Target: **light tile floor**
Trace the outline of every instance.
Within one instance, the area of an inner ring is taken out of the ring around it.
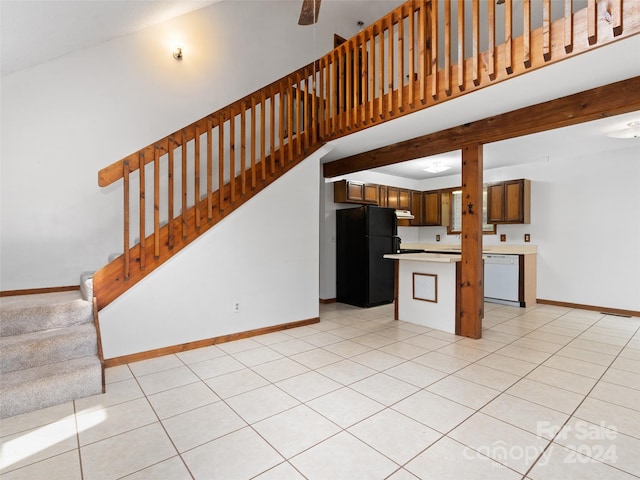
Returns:
[[[528,310],[487,303],[482,340],[471,340],[393,319],[393,306],[363,309],[340,304],[321,305],[321,323],[107,369],[107,393],[0,421],[0,477],[5,480],[101,480],[125,478],[129,480],[349,479],[619,479],[640,478],[640,318],[625,318],[588,311],[539,305]]]

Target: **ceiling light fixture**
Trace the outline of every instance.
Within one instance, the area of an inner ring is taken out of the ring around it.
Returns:
[[[182,48],[180,47],[175,47],[172,53],[173,57],[177,60],[182,60],[183,56]]]
[[[614,138],[640,138],[640,121],[632,121],[634,122],[629,122],[625,128],[608,133],[607,136]]]
[[[428,167],[422,169],[425,171],[431,173],[439,173],[447,170],[451,168],[451,167],[444,165],[440,161],[436,161],[431,163]]]

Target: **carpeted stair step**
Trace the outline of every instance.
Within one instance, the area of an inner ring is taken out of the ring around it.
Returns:
[[[2,393],[0,400],[0,419],[63,403],[80,398],[100,394],[102,390],[102,382],[101,365],[97,356],[88,356],[71,360],[8,373],[0,375],[0,389]]]
[[[26,369],[48,364],[54,361],[58,363],[73,359],[97,354],[97,339],[95,326],[92,322],[69,327],[38,332],[32,332],[20,335],[0,337],[0,373],[4,374],[15,370]]]
[[[84,299],[80,290],[76,291],[6,297],[0,298],[0,336],[20,335],[26,333],[59,328],[93,322],[93,309],[92,302]]]

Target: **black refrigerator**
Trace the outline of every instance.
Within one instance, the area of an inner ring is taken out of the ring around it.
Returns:
[[[382,258],[384,254],[395,253],[400,245],[397,235],[397,218],[394,209],[374,206],[363,206],[336,211],[337,302],[363,307],[369,307],[391,303],[394,299],[394,261]]]

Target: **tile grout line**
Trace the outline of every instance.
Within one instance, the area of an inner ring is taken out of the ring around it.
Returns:
[[[567,418],[567,419],[554,435],[550,442],[548,443],[546,448],[539,454],[525,474],[525,478],[540,460],[564,428],[575,415],[576,413],[591,393],[602,379],[611,366],[619,356],[623,349],[628,345],[631,340],[631,337],[625,344],[625,345],[611,362],[610,364],[597,380],[573,411]],[[625,473],[631,473],[623,470],[614,465],[606,464]],[[640,330],[640,327],[638,327],[634,333],[634,337]],[[599,460],[594,459],[589,456],[593,462]]]
[[[176,452],[176,456],[178,456],[186,469],[192,480],[196,480],[189,467],[184,460],[181,453],[178,449],[157,412],[155,408],[149,399],[147,394],[138,380],[138,378],[130,368],[130,370],[147,403],[156,417],[157,421],[165,433],[165,434]],[[124,477],[144,470],[164,462],[174,457],[170,457],[159,461],[151,465],[146,466],[135,472],[129,472]],[[174,354],[171,355],[175,356],[184,364],[182,360]],[[137,427],[142,429],[144,427]]]

